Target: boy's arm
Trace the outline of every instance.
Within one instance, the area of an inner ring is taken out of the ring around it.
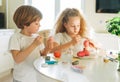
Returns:
[[[28,56],[37,46],[35,44],[31,44],[30,46],[23,50],[18,51],[20,50],[11,50],[12,55],[16,63],[19,63],[25,60]]]
[[[42,38],[43,37],[39,36],[33,41],[33,43],[25,49],[23,50],[11,50],[11,52],[16,63],[20,63],[25,60],[32,51],[38,46],[42,43]]]

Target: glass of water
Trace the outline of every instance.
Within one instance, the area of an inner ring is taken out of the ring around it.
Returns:
[[[69,48],[69,49],[63,51],[61,55],[61,59],[62,63],[71,63],[72,61],[73,56],[73,52],[72,49]]]

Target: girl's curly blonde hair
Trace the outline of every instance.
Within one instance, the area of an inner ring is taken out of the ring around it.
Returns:
[[[66,8],[60,15],[58,18],[58,19],[55,24],[56,32],[57,33],[61,33],[66,32],[66,30],[64,26],[64,23],[67,23],[69,21],[69,17],[76,17],[76,16],[80,17],[80,29],[79,34],[81,37],[85,37],[87,32],[87,25],[85,20],[81,14],[80,14],[79,10],[78,10],[74,8]]]

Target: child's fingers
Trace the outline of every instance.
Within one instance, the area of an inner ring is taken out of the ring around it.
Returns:
[[[48,49],[52,49],[53,47],[54,40],[53,37],[50,37],[47,41],[47,45],[46,45]]]
[[[54,42],[54,38],[52,36],[48,38],[48,41],[53,42]]]
[[[35,44],[38,45],[42,43],[43,39],[43,37],[41,36],[37,36],[34,41]]]

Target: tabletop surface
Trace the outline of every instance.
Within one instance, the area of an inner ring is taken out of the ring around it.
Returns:
[[[103,57],[101,56],[98,57],[93,59],[89,59],[88,57],[88,59],[84,58],[83,59],[79,59],[79,65],[85,68],[81,70],[83,71],[81,72],[77,72],[72,69],[72,65],[70,63],[66,64],[63,64],[63,63],[59,61],[58,64],[51,65],[45,66],[41,66],[43,65],[45,61],[43,57],[36,59],[34,63],[35,69],[40,73],[46,76],[46,77],[61,81],[66,82],[120,82],[120,72],[117,71],[118,65],[118,63],[116,62],[110,62],[112,61],[106,62],[108,63],[103,62]]]

